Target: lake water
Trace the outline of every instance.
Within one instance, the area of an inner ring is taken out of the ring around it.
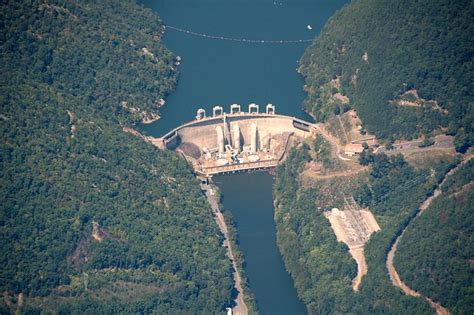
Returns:
[[[237,42],[204,38],[168,29],[164,37],[165,44],[177,55],[181,56],[180,76],[177,88],[167,99],[166,104],[160,111],[162,118],[153,124],[140,126],[141,131],[154,136],[160,136],[181,124],[194,119],[197,108],[203,108],[210,114],[213,106],[220,105],[228,112],[230,104],[239,103],[245,111],[249,103],[258,103],[261,111],[268,102],[274,104],[278,113],[311,120],[302,110],[301,105],[305,95],[302,88],[304,83],[300,75],[296,72],[297,62],[310,43],[276,44]],[[156,11],[165,24],[199,33],[235,38],[266,40],[289,40],[312,39],[336,10],[345,4],[348,0],[294,0],[290,1],[256,0],[145,0],[141,3]],[[224,195],[223,206],[231,210],[238,225],[241,246],[247,263],[246,270],[260,310],[262,314],[298,314],[306,312],[304,306],[298,299],[290,277],[285,271],[275,241],[275,224],[273,220],[272,191],[272,177],[266,173],[255,173],[220,176],[216,178]],[[307,25],[311,25],[312,30],[308,30]]]

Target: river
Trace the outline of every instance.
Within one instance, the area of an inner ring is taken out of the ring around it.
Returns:
[[[226,210],[231,211],[238,230],[240,247],[243,251],[246,262],[246,272],[250,286],[257,299],[257,303],[261,314],[302,314],[306,313],[304,304],[298,299],[291,277],[286,271],[276,244],[276,230],[273,216],[274,212],[272,194],[273,177],[267,172],[258,172],[250,174],[242,173],[216,176],[213,181],[218,185],[223,196],[222,202]]]
[[[260,104],[262,110],[266,103],[274,104],[278,113],[311,120],[300,108],[305,95],[302,89],[304,82],[296,70],[300,58],[309,42],[286,44],[255,43],[231,41],[205,38],[184,33],[168,28],[164,38],[165,45],[181,57],[180,76],[177,88],[166,100],[166,104],[160,111],[162,118],[155,123],[141,126],[141,131],[154,136],[159,136],[183,123],[194,119],[197,108],[203,108],[210,114],[214,105],[222,105],[227,112],[230,104],[239,103],[245,110],[250,102]],[[198,33],[234,38],[266,40],[301,40],[312,39],[336,10],[345,4],[348,0],[288,0],[142,0],[144,5],[156,11],[165,24]],[[286,272],[276,244],[275,225],[273,218],[272,177],[266,172],[249,174],[238,174],[214,177],[224,195],[223,206],[231,210],[238,226],[239,240],[247,264],[245,268],[261,314],[305,314],[305,307],[298,298],[291,279]]]

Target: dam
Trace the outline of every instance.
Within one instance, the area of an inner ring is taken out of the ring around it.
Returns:
[[[267,104],[264,112],[260,112],[260,106],[253,103],[248,105],[248,111],[242,111],[239,104],[230,104],[229,113],[225,113],[223,106],[213,106],[212,116],[207,116],[204,109],[198,109],[195,119],[176,128],[167,133],[162,137],[154,141],[159,147],[177,151],[183,155],[192,165],[196,173],[205,176],[232,172],[272,168],[278,165],[290,148],[307,137],[315,134],[316,129],[312,123],[293,117],[276,114],[275,105]]]

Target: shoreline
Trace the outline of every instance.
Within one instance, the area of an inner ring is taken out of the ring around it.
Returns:
[[[204,193],[212,209],[215,216],[216,223],[217,223],[221,232],[224,236],[223,246],[227,248],[227,255],[231,261],[234,270],[233,275],[234,283],[234,287],[238,292],[237,296],[234,301],[236,303],[232,310],[232,314],[241,315],[245,315],[249,314],[248,308],[245,302],[245,298],[244,291],[242,287],[242,278],[239,271],[234,255],[232,248],[233,244],[229,237],[229,232],[227,224],[219,206],[218,200],[216,200],[215,195],[209,191],[218,189],[214,186],[208,185],[201,185],[201,189]]]

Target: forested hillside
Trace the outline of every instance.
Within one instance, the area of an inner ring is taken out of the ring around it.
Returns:
[[[435,200],[427,210],[426,214],[416,219],[406,232],[395,256],[395,263],[401,277],[409,286],[441,303],[449,309],[454,314],[474,314],[474,267],[473,263],[474,251],[474,235],[473,231],[474,221],[472,213],[474,202],[473,182],[474,178],[474,158],[471,161],[450,178],[443,187],[443,194]]]
[[[465,153],[474,143],[474,95],[472,58],[474,49],[472,38],[474,6],[472,1],[421,0],[415,1],[355,0],[335,14],[302,57],[299,70],[305,78],[308,97],[304,102],[305,109],[319,121],[326,121],[352,108],[356,110],[366,129],[385,141],[431,135],[439,132],[455,135],[455,147],[458,152]],[[389,157],[366,150],[360,157],[360,163],[369,167],[369,173],[342,179],[316,180],[308,189],[295,179],[285,179],[287,170],[277,174],[275,193],[281,201],[276,218],[279,234],[293,235],[291,244],[279,240],[286,264],[295,280],[300,296],[317,313],[333,312],[378,313],[420,313],[429,312],[423,300],[406,297],[390,281],[385,263],[387,253],[396,238],[412,219],[422,201],[427,198],[454,162],[452,157],[426,153],[419,156],[409,156],[410,163],[400,156]],[[445,182],[442,193],[422,215],[411,223],[400,243],[394,263],[402,279],[410,287],[458,314],[472,314],[472,219],[472,161]],[[331,271],[325,257],[333,257],[338,250],[328,224],[318,212],[341,203],[341,194],[352,194],[360,206],[371,208],[382,230],[372,235],[365,248],[368,271],[357,294],[351,293],[349,280],[353,275],[347,265],[348,255],[335,255],[334,265],[339,266]],[[285,162],[283,169],[294,168]]]
[[[306,162],[311,161],[310,146],[304,145],[291,153],[287,160],[278,167],[274,190],[276,200],[275,219],[277,226],[277,241],[287,269],[293,277],[299,295],[306,305],[311,314],[404,314],[408,313],[427,314],[432,312],[427,303],[422,300],[406,296],[391,283],[385,263],[387,254],[396,237],[403,229],[416,212],[420,204],[433,190],[453,164],[454,158],[436,159],[424,163],[423,167],[416,168],[411,165],[400,155],[388,157],[384,154],[367,154],[361,159],[362,163],[370,166],[370,171],[350,176],[333,176],[302,184],[301,172]],[[356,264],[352,259],[345,244],[337,242],[328,219],[322,213],[336,207],[344,210],[343,197],[353,195],[362,208],[368,207],[374,214],[382,230],[372,235],[365,247],[365,255],[368,266],[368,273],[364,277],[358,292],[353,291],[351,281],[356,275]],[[414,248],[407,253],[413,255]]]
[[[0,258],[0,313],[7,313],[19,309],[24,312],[36,310],[83,313],[212,313],[223,310],[230,303],[232,287],[231,266],[221,245],[222,237],[187,163],[173,154],[160,150],[121,130],[132,123],[156,113],[161,100],[174,86],[177,75],[174,57],[160,42],[163,26],[154,14],[129,0],[39,1],[4,1],[0,8],[1,37],[0,118],[1,149],[0,232],[1,251]]]
[[[440,130],[455,135],[457,149],[462,152],[474,143],[474,92],[473,41],[474,25],[471,20],[474,13],[474,2],[467,0],[456,1],[442,0],[395,1],[387,0],[356,0],[347,5],[332,17],[301,59],[299,70],[305,78],[308,95],[304,105],[305,109],[319,121],[326,121],[330,116],[352,107],[357,111],[367,130],[384,139],[409,138],[423,134],[428,135],[434,130]]]

